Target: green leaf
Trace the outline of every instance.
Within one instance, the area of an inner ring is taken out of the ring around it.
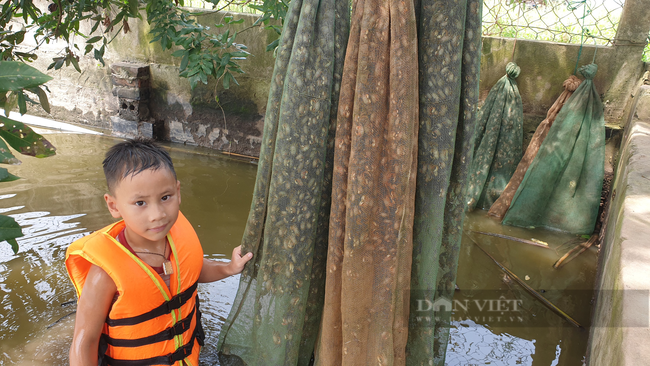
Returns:
[[[47,95],[44,90],[39,87],[36,88],[36,89],[38,97],[39,97],[39,101],[43,109],[49,114],[50,112],[50,106],[49,101]]]
[[[23,89],[37,86],[43,84],[52,79],[52,77],[42,73],[33,67],[22,62],[10,61],[0,61],[0,92],[7,91],[17,91]]]
[[[78,62],[74,56],[70,56],[70,60],[75,68],[80,74],[81,72]]]
[[[4,168],[0,168],[0,182],[6,182],[13,181],[18,179],[20,178],[8,172],[8,170]]]
[[[230,85],[230,80],[232,77],[230,73],[227,73],[224,75],[223,84],[224,89],[229,89]]]
[[[19,122],[0,116],[0,136],[13,148],[22,154],[33,156],[40,158],[55,155],[55,149],[53,145],[39,134],[35,132],[29,127]]]
[[[22,91],[18,91],[17,94],[17,98],[19,109],[20,114],[23,115],[25,114],[27,110],[26,103],[26,99],[24,94]]]
[[[17,241],[14,239],[7,239],[6,241],[10,244],[15,255],[16,254],[17,254],[19,249]]]
[[[172,56],[175,57],[180,57],[184,55],[187,51],[183,49],[179,49],[181,50],[178,50],[172,53]]]
[[[240,24],[244,22],[244,18],[241,18],[237,20],[232,21],[234,20],[227,21],[229,22],[226,24]]]
[[[183,71],[187,67],[189,58],[189,54],[187,52],[183,57],[181,61],[180,67],[180,71]]]
[[[130,13],[131,14],[135,16],[136,15],[138,15],[138,10],[139,4],[138,0],[128,0],[129,7]]]
[[[279,39],[276,39],[276,40],[272,42],[268,45],[267,44],[266,50],[267,52],[275,50],[278,47],[279,43]]]
[[[19,224],[11,217],[3,215],[0,215],[0,241],[8,241],[11,245],[14,253],[18,253],[18,245],[15,239],[24,235]]]
[[[93,37],[86,41],[87,44],[90,44],[95,43],[103,39],[103,37],[101,36],[95,36],[97,37]]]
[[[4,140],[0,139],[0,163],[7,164],[19,164],[20,162],[11,152],[8,147],[4,141]],[[5,168],[0,168],[0,169],[4,169]]]

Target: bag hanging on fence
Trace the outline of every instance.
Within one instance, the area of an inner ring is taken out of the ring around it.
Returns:
[[[591,234],[596,222],[600,201],[604,175],[605,135],[603,105],[592,81],[597,71],[597,65],[592,63],[579,69],[585,79],[563,106],[517,190],[508,211],[503,220],[503,224],[524,227],[544,227],[579,234]]]
[[[563,84],[564,90],[550,108],[545,119],[539,124],[523,156],[514,173],[503,192],[490,208],[488,214],[497,218],[502,219],[509,208],[515,193],[522,181],[530,165],[537,154],[541,145],[546,137],[550,128],[555,120],[559,112],[568,99],[582,82],[575,75],[571,75]]]
[[[511,62],[506,66],[506,74],[493,86],[480,110],[475,140],[468,192],[468,211],[477,208],[489,208],[500,195],[510,179],[522,156],[523,134],[523,106],[515,78],[520,74],[520,68],[515,64]]]

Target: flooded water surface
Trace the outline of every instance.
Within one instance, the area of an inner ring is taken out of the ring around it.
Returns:
[[[0,213],[14,217],[22,227],[25,236],[18,239],[20,250],[15,256],[7,243],[0,243],[0,365],[66,365],[74,322],[75,294],[64,267],[65,250],[72,241],[115,221],[107,211],[103,198],[106,188],[101,166],[105,151],[119,140],[107,136],[53,133],[46,136],[58,148],[56,156],[44,159],[21,157],[22,165],[8,167],[10,172],[23,178],[14,182],[0,183]],[[456,304],[485,304],[493,296],[521,296],[526,316],[547,320],[530,328],[516,322],[497,321],[485,306],[472,306],[466,311],[454,311],[447,365],[579,365],[586,349],[587,331],[575,328],[548,310],[526,299],[517,284],[507,279],[495,264],[465,236],[461,251]],[[239,245],[250,206],[257,165],[230,159],[215,151],[168,144],[181,184],[182,210],[196,229],[207,257],[219,260],[229,259],[233,248]],[[532,230],[504,227],[479,212],[470,215],[466,221],[469,230],[501,233],[527,239],[533,238],[548,242],[552,249],[544,249],[478,234],[471,234],[485,249],[534,288],[541,291],[582,324],[588,327],[596,256],[591,250],[559,270],[552,269],[553,264],[567,249],[559,246],[573,237],[543,230]],[[228,313],[238,285],[238,277],[234,277],[212,284],[200,284],[204,327],[208,338],[201,359],[203,365],[217,365],[215,348],[219,329]]]

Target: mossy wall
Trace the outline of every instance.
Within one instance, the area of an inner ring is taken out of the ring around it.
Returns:
[[[594,61],[598,66],[598,71],[594,80],[595,85],[605,105],[605,118],[607,123],[622,124],[623,115],[631,92],[644,71],[644,65],[641,59],[643,49],[641,48],[584,45],[580,51],[580,45],[554,43],[542,41],[520,40],[490,37],[483,37],[483,50],[481,66],[481,82],[480,86],[481,100],[485,98],[488,92],[498,79],[505,75],[505,68],[508,62],[514,62],[522,69],[517,81],[522,98],[525,114],[544,116],[551,106],[563,90],[562,84],[575,70],[577,62],[578,68]],[[580,74],[576,73],[579,78],[584,79]]]

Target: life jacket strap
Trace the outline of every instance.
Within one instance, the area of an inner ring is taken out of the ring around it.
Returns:
[[[189,329],[195,313],[196,306],[187,317],[168,328],[154,335],[136,339],[116,339],[111,337],[104,333],[102,335],[105,339],[106,343],[112,346],[119,347],[137,347],[173,339],[176,335],[180,335]]]
[[[153,319],[162,315],[169,314],[173,310],[179,309],[183,305],[190,299],[192,298],[197,287],[198,281],[187,289],[179,294],[173,297],[168,301],[166,301],[157,307],[145,313],[133,317],[117,319],[112,319],[107,316],[106,323],[109,327],[134,325]]]
[[[111,366],[139,366],[162,365],[172,365],[177,362],[184,359],[190,355],[194,346],[196,335],[194,334],[188,343],[179,348],[174,352],[164,356],[158,356],[146,359],[134,360],[124,360],[114,359],[104,354],[104,360]]]

